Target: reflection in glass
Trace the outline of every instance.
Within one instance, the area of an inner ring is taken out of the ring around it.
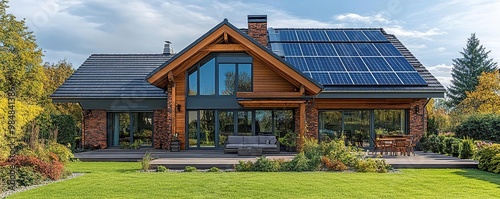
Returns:
[[[233,111],[219,111],[219,145],[220,147],[224,146],[224,144],[227,138],[227,136],[235,134],[234,133],[234,116]]]
[[[250,111],[238,111],[238,135],[247,136],[251,136],[252,134],[252,112]]]
[[[198,86],[197,82],[198,78],[197,76],[198,72],[196,71],[195,71],[190,74],[189,75],[189,80],[188,85],[189,83],[189,88],[188,95],[197,95],[198,90]]]
[[[274,120],[275,130],[274,135],[275,135],[279,138],[285,137],[284,136],[288,133],[294,133],[294,128],[295,130],[294,124],[293,111],[291,110],[278,110],[274,111]]]
[[[405,110],[376,110],[374,111],[374,115],[375,125],[374,123],[375,130],[375,134],[378,135],[401,135],[406,133],[406,125],[405,123],[406,119]]]
[[[129,143],[131,142],[130,135],[130,114],[128,113],[120,113],[118,114],[119,120],[119,142],[122,143]]]
[[[238,92],[251,92],[252,90],[252,69],[251,64],[238,64]]]
[[[255,129],[256,135],[262,135],[264,134],[271,135],[273,134],[272,127],[272,111],[270,110],[256,110],[255,113]]]
[[[189,138],[188,145],[190,147],[197,147],[197,111],[188,111],[188,140]]]
[[[219,64],[219,95],[234,95],[235,93],[235,78],[236,74],[235,69],[235,64]]]
[[[199,70],[200,72],[200,95],[215,95],[215,58],[214,58],[209,61],[201,66]]]
[[[320,112],[319,119],[319,139],[322,141],[327,141],[333,139],[340,138],[342,135],[342,111],[323,111],[325,112]]]
[[[153,146],[152,140],[153,134],[152,136],[153,128],[153,114],[151,113],[130,113],[134,116],[133,117],[134,128],[133,137],[135,143],[137,141],[141,143],[141,146]]]
[[[370,131],[370,111],[366,110],[367,111],[344,111],[344,131],[346,138],[346,142],[359,147],[369,147]]]
[[[200,113],[200,138],[199,136],[200,142],[200,147],[215,147],[215,111],[211,110],[201,110]]]

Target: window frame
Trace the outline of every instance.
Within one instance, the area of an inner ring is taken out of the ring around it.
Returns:
[[[201,60],[186,71],[186,96],[191,98],[192,97],[235,97],[238,91],[239,85],[239,65],[250,65],[250,82],[250,91],[241,91],[244,92],[253,92],[254,73],[253,70],[253,58],[249,55],[245,53],[235,53],[231,54],[217,53],[218,54],[213,54],[206,57]],[[200,78],[202,75],[199,68],[213,59],[215,59],[215,69],[214,73],[215,77],[215,95],[202,95],[200,85],[201,85]],[[220,64],[235,64],[235,74],[234,95],[224,95],[220,94],[220,73],[219,75],[220,68]],[[189,79],[192,73],[197,72],[196,77],[196,95],[190,95],[189,91],[191,86]]]

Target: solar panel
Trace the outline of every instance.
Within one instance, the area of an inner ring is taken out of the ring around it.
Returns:
[[[400,52],[390,43],[374,43],[373,45],[376,47],[382,56],[402,56]]]
[[[329,39],[329,41],[349,41],[349,40],[343,31],[339,30],[332,30],[328,31],[325,31]]]
[[[382,57],[363,57],[362,59],[370,71],[392,71],[392,69]]]
[[[360,56],[380,56],[380,54],[376,48],[370,43],[354,43],[353,45],[356,50]]]
[[[270,42],[273,52],[285,58],[285,60],[297,69],[303,72],[324,85],[426,85],[425,81],[408,61],[393,44],[388,41],[381,30],[346,30],[324,29],[279,29],[275,30],[271,29],[270,36]]]
[[[353,31],[347,30],[343,32],[347,35],[347,36],[349,39],[349,41],[371,41],[364,35],[363,31]]]
[[[333,84],[340,85],[349,85],[353,84],[353,83],[348,73],[346,72],[341,73],[337,73],[333,72],[335,73],[330,73],[330,74]]]
[[[373,77],[371,73],[349,73],[349,74],[352,79],[354,83],[354,84],[361,85],[377,85],[377,83]]]
[[[399,78],[395,73],[387,72],[388,73],[383,72],[385,73],[373,73],[374,78],[376,79],[379,85],[395,85],[402,84],[402,83]]]
[[[364,30],[363,32],[370,40],[371,41],[387,41],[387,39],[382,33],[380,30]]]
[[[395,73],[397,74],[403,83],[403,84],[408,85],[421,85],[426,84],[425,80],[417,73],[419,72],[399,72]]]
[[[368,69],[365,65],[360,57],[342,57],[340,58],[343,63],[345,67],[348,72],[355,71],[368,71]]]
[[[330,77],[329,73],[325,72],[321,73],[311,73],[311,78],[312,78],[316,80],[320,83],[324,85],[329,85],[333,84],[333,83]]]
[[[415,71],[415,70],[406,59],[407,58],[401,57],[385,57],[386,60],[393,69],[395,71]]]
[[[355,49],[352,45],[353,44],[347,43],[335,43],[333,44],[339,56],[359,56]]]

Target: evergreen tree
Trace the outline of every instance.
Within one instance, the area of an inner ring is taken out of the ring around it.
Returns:
[[[451,83],[453,84],[447,89],[447,96],[449,99],[447,103],[449,107],[454,107],[466,98],[466,92],[474,91],[478,83],[478,77],[484,72],[491,72],[495,70],[497,66],[497,63],[487,57],[490,51],[486,51],[484,47],[480,43],[479,39],[476,36],[474,32],[468,40],[465,48],[459,53],[464,57],[453,59],[452,79]]]

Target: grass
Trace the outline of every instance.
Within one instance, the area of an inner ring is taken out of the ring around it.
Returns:
[[[69,164],[68,168],[75,172],[83,172],[88,174],[77,178],[52,184],[10,196],[9,198],[497,198],[500,194],[500,175],[477,170],[461,169],[406,169],[396,173],[346,173],[324,172],[307,172],[297,173],[293,172],[275,173],[245,173],[241,172],[209,173],[202,172],[188,173],[150,173],[138,172],[141,167],[141,163],[108,163],[77,162]]]

